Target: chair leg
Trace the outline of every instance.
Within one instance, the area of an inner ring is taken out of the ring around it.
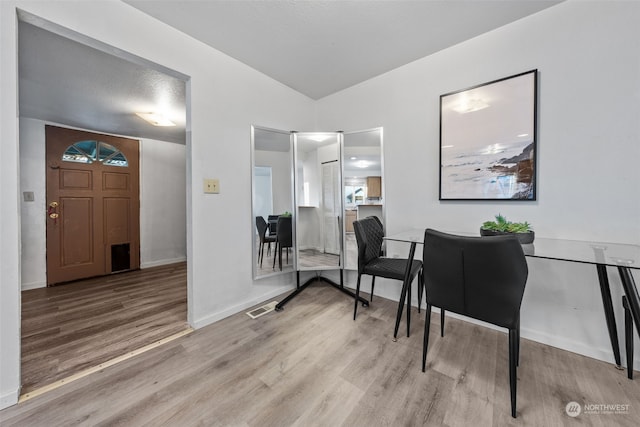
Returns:
[[[408,287],[406,303],[407,309],[407,337],[411,336],[410,335],[410,323],[411,303],[411,282],[409,282]]]
[[[444,333],[445,317],[445,310],[446,309],[442,308],[440,310],[440,317],[441,333],[441,337],[444,337]]]
[[[276,258],[276,253],[278,249],[278,244],[279,243],[275,242],[274,252],[273,266],[273,270],[275,270]]]
[[[430,327],[431,307],[432,307],[427,301],[426,308],[425,312],[426,312],[423,343],[422,366],[422,372],[425,372],[426,366],[426,356],[428,347],[429,333]]]
[[[519,366],[519,360],[520,340],[520,319],[518,314],[517,326],[516,333],[516,366]]]
[[[261,269],[262,267],[262,255],[264,247],[264,243],[260,243],[258,250],[258,263],[260,267]]]
[[[626,296],[622,296],[622,301],[625,314],[625,339],[626,355],[627,363],[628,379],[633,379],[633,365],[634,351],[633,328],[633,321],[632,316]]]
[[[359,295],[361,280],[361,274],[358,274],[356,290],[354,308],[354,313],[353,318],[355,322],[356,318],[356,317],[359,299]]]
[[[372,302],[374,293],[375,280],[375,276],[372,276],[371,289],[370,302]]]
[[[423,292],[423,279],[422,268],[418,273],[418,313],[422,312],[421,311],[421,303]]]
[[[509,373],[510,383],[511,405],[511,414],[513,418],[516,418],[516,402],[517,380],[516,360],[517,342],[517,329],[509,329]]]

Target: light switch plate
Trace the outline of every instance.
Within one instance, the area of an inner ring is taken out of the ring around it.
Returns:
[[[32,202],[35,200],[34,196],[34,192],[30,191],[26,191],[24,192],[23,193],[23,200],[26,202]]]
[[[204,193],[209,194],[217,194],[220,192],[219,179],[204,179]]]

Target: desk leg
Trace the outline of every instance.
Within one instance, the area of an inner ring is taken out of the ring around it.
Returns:
[[[407,265],[400,298],[399,300],[396,321],[393,340],[396,341],[400,322],[403,312],[405,298],[407,297],[408,287],[411,286],[410,279],[411,267],[412,263],[415,253],[416,246],[416,242],[411,242],[409,254],[407,261]],[[408,313],[407,314],[407,321],[408,325],[407,336],[409,336],[410,310],[410,301],[408,301],[407,306]]]
[[[617,368],[622,369],[616,322],[615,320],[609,283],[606,268],[606,266],[602,264],[596,264],[605,314],[607,326]]]
[[[639,336],[640,338],[640,299],[636,285],[630,270],[626,267],[618,266],[618,270],[627,299],[628,304]]]

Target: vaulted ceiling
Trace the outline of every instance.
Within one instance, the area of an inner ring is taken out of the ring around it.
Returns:
[[[287,1],[165,0],[161,1],[125,0],[128,4],[209,45],[313,99],[321,98],[559,3],[553,0],[372,1]],[[186,118],[184,79],[159,67],[112,55],[109,51],[68,34],[57,34],[27,22],[21,22],[19,35],[20,115],[47,121],[103,132],[184,143]],[[132,114],[160,105],[177,126],[172,128],[153,127]]]

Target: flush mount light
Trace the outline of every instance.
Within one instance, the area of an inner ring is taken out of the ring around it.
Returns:
[[[177,125],[161,114],[155,113],[140,113],[138,112],[135,114],[155,126],[160,126],[164,127],[173,126]]]
[[[516,136],[519,137],[526,137],[530,135],[527,133],[523,133]]]
[[[355,166],[359,168],[366,168],[369,166],[369,162],[362,160],[359,161],[354,163],[354,167]]]
[[[349,160],[355,160],[358,158],[354,156],[353,156],[349,158],[351,159]]]
[[[332,135],[321,134],[317,134],[309,137],[309,139],[310,139],[317,142],[322,142],[332,137],[330,136]]]

